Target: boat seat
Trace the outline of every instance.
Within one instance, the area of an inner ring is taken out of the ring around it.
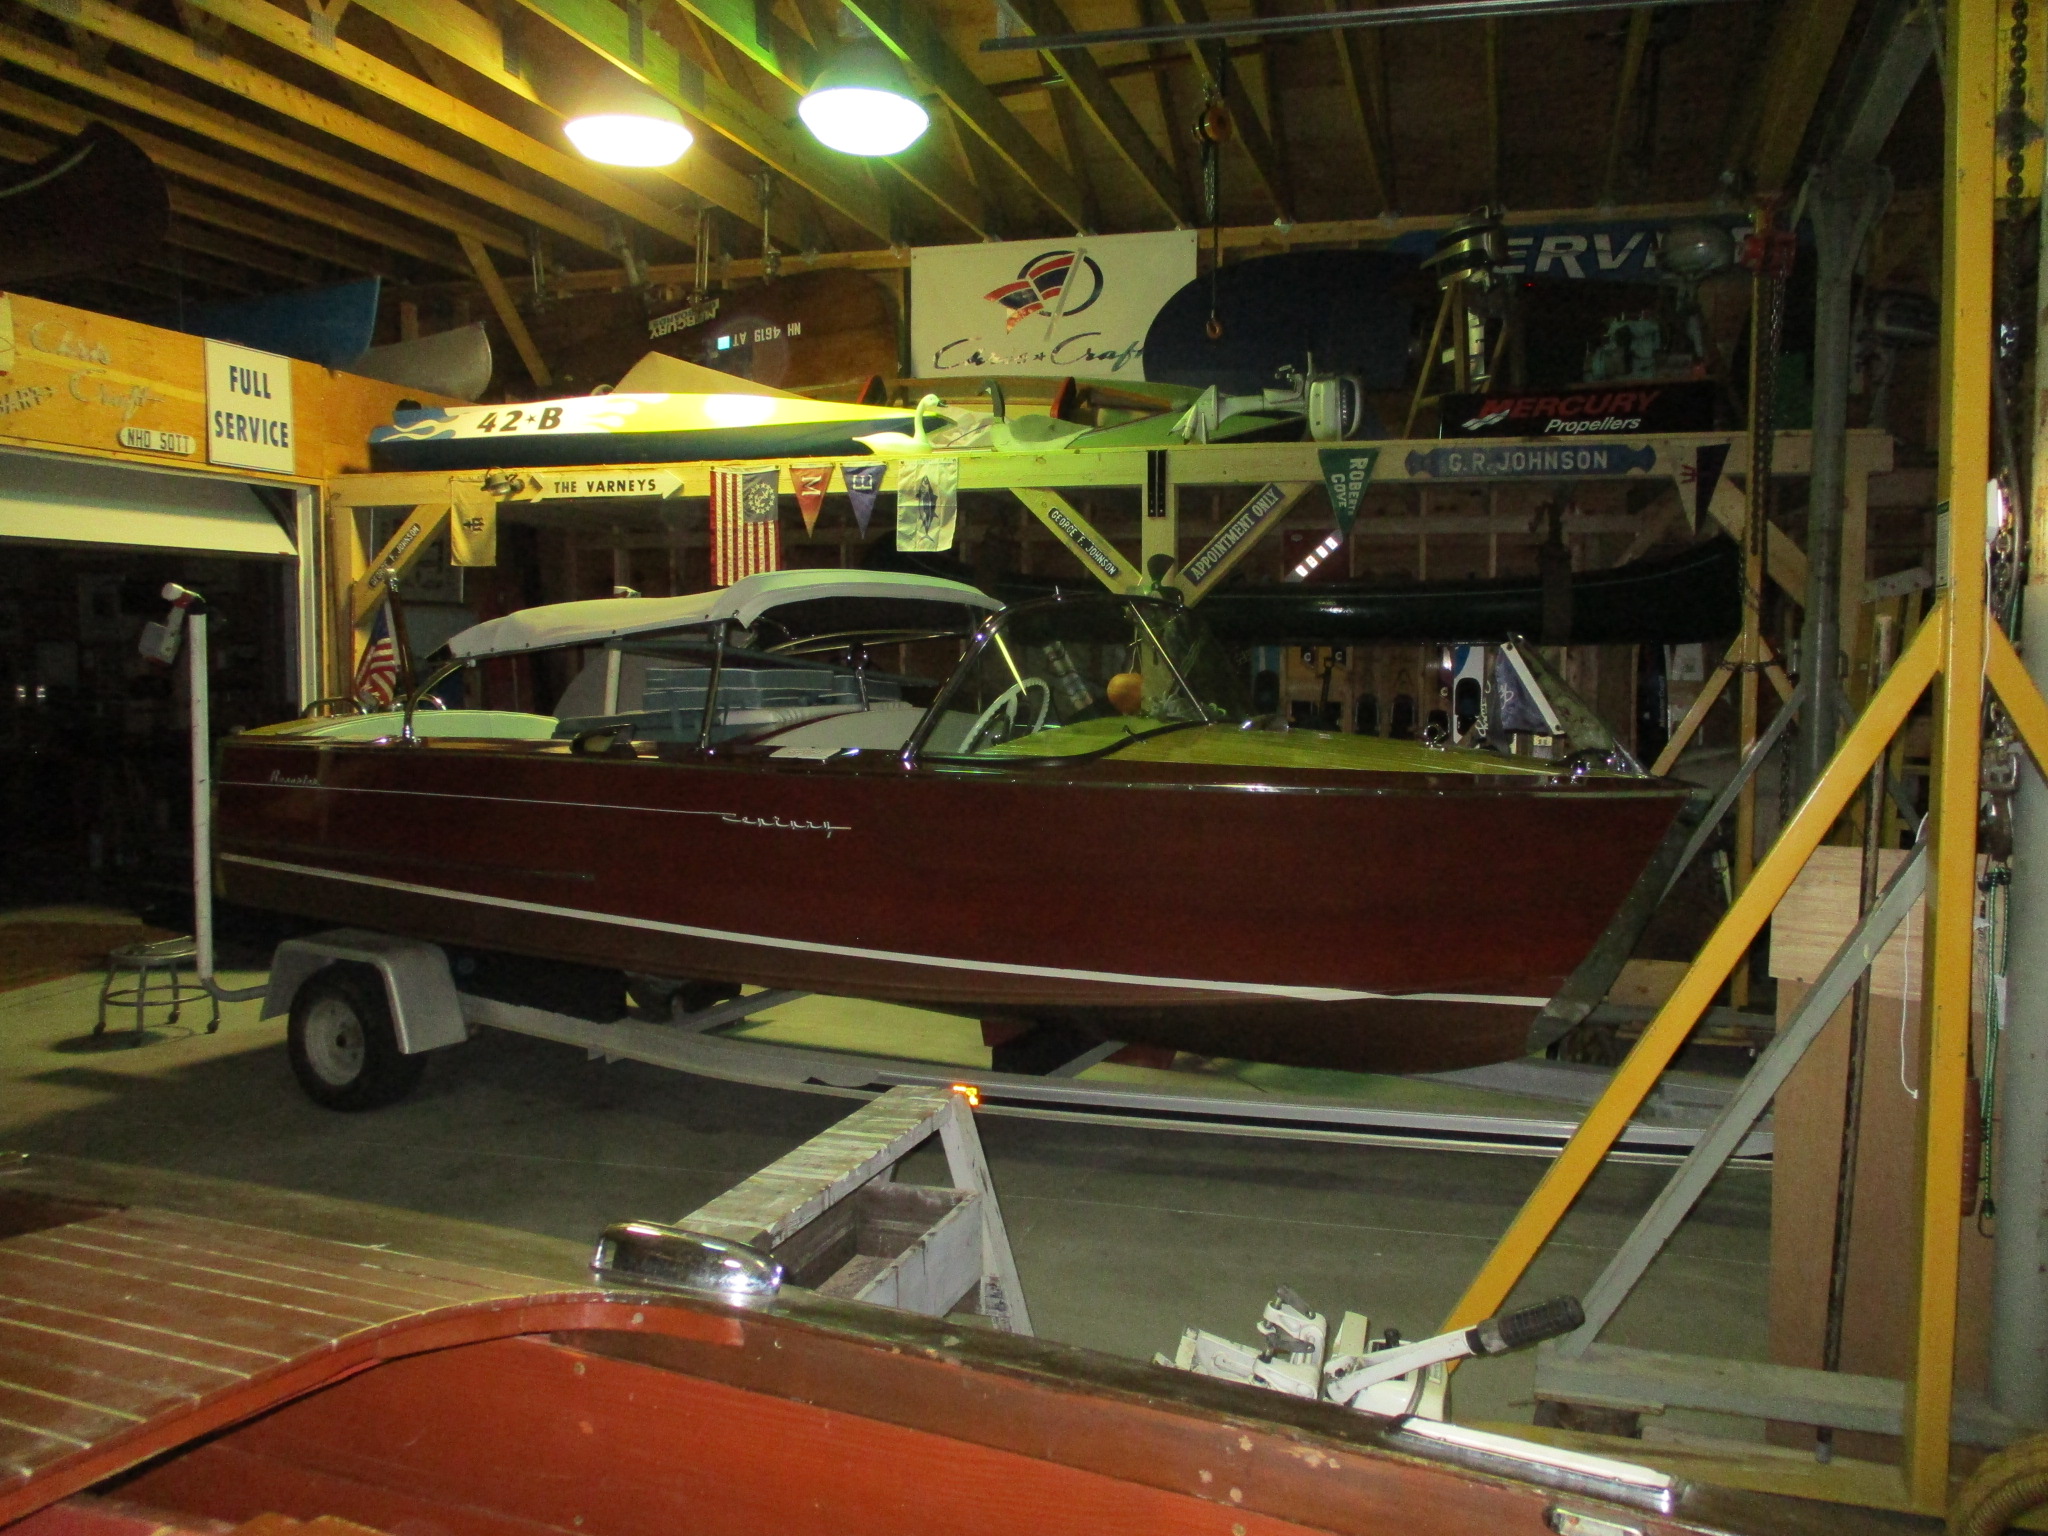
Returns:
[[[816,756],[828,750],[901,750],[924,713],[919,707],[901,700],[876,699],[865,708],[840,706],[828,714],[813,712],[815,717],[769,735],[764,742],[777,750],[800,749],[790,755]]]

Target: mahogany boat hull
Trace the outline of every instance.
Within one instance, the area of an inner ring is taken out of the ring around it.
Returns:
[[[720,979],[878,999],[992,1019],[1065,1022],[1104,1036],[1220,1055],[1358,1070],[1437,1070],[1518,1056],[1531,1018],[1593,945],[1666,833],[1689,791],[1658,780],[1246,769],[1232,773],[1108,759],[999,766],[907,766],[887,753],[799,764],[763,755],[580,756],[538,743],[312,744],[252,736],[225,744],[219,776],[218,875],[225,896],[247,905],[434,940],[670,977]]]
[[[1632,1529],[1646,1536],[1814,1536],[1894,1530],[1884,1515],[1670,1479],[1602,1480],[1529,1454],[1513,1463],[1422,1439],[1391,1420],[1054,1343],[785,1288],[772,1310],[740,1311],[679,1297],[602,1289],[147,1208],[67,1210],[19,1221],[20,1189],[0,1193],[0,1345],[0,1525],[16,1536],[141,1536],[158,1531],[280,1535],[309,1520],[315,1536],[360,1526],[399,1536],[629,1536],[678,1530],[713,1536],[1034,1536],[1048,1530],[1193,1532],[1198,1536],[1453,1536],[1561,1529],[1560,1507],[1585,1529]]]

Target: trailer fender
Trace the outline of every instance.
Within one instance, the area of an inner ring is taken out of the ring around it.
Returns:
[[[374,970],[382,979],[400,1049],[408,1055],[462,1042],[469,1036],[446,953],[439,945],[362,930],[342,929],[284,941],[274,954],[261,1017],[268,1018],[288,1014],[299,990],[312,975],[335,963],[361,964]]]

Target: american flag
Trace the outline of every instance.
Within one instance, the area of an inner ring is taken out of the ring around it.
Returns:
[[[748,576],[781,568],[778,495],[779,469],[713,468],[710,473],[710,513],[713,586],[726,587]]]
[[[388,602],[380,606],[372,625],[370,636],[359,663],[351,690],[352,695],[365,709],[388,710],[396,706],[400,664]]]

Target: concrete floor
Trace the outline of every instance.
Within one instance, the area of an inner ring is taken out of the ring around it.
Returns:
[[[611,1219],[679,1217],[842,1116],[850,1101],[707,1081],[632,1063],[599,1064],[566,1047],[491,1032],[437,1057],[413,1100],[363,1116],[320,1110],[299,1093],[285,1057],[283,1020],[257,1021],[255,1004],[229,1005],[217,1036],[196,1032],[190,1018],[134,1047],[91,1038],[97,975],[0,992],[0,1148],[56,1153],[353,1200],[587,1243]],[[1248,1340],[1275,1284],[1288,1283],[1325,1311],[1360,1310],[1410,1336],[1432,1331],[1544,1169],[1535,1159],[1132,1129],[983,1115],[979,1124],[1040,1334],[1132,1357],[1172,1350],[1186,1324]],[[1605,1336],[1612,1342],[1749,1358],[1765,1357],[1769,1181],[1758,1172],[1723,1175]],[[1661,1168],[1609,1167],[1593,1183],[1516,1297],[1522,1303],[1587,1286],[1667,1175]],[[1457,1376],[1455,1410],[1461,1420],[1528,1419],[1532,1363],[1525,1355],[1470,1365]],[[1753,1436],[1756,1426],[1674,1412],[1658,1429]],[[944,1166],[933,1154],[907,1176],[942,1183]]]

